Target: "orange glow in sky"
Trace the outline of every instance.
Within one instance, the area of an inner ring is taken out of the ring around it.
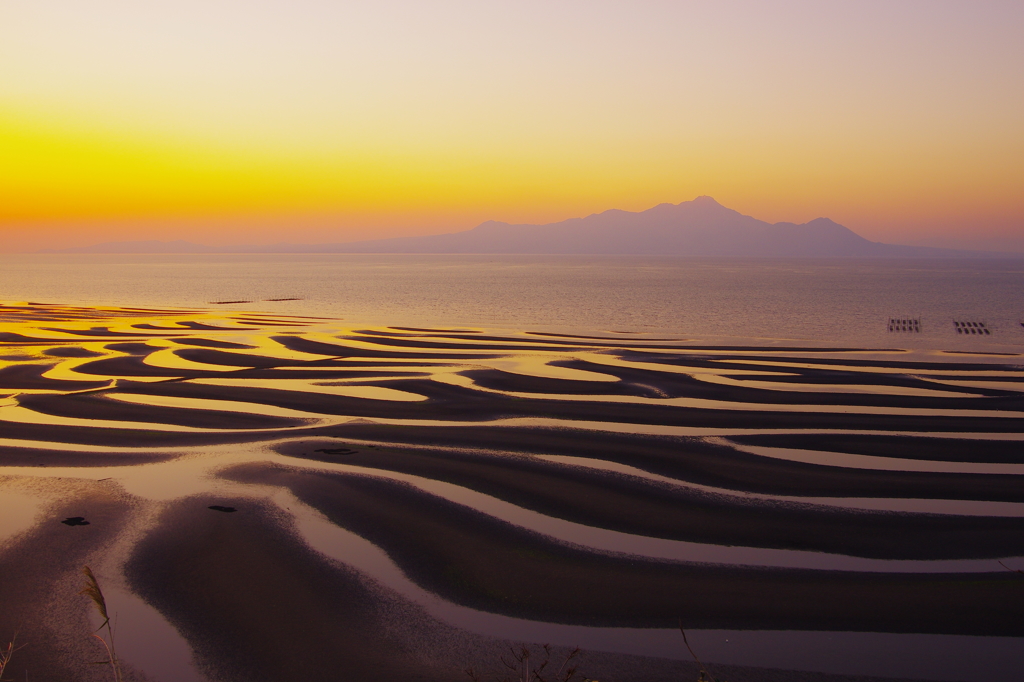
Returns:
[[[1017,2],[704,3],[700,2],[333,3],[322,0],[186,0],[166,4],[110,0],[13,0],[0,5],[0,246],[5,251],[68,247],[121,239],[185,239],[210,244],[338,241],[463,230],[486,220],[549,222],[614,208],[637,210],[708,194],[724,205],[765,220],[802,222],[825,215],[876,241],[1024,251],[1024,4]]]

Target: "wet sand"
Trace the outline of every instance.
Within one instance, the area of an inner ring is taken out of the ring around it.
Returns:
[[[411,647],[389,634],[378,612],[378,596],[352,572],[323,561],[284,528],[279,513],[247,498],[187,498],[171,504],[160,518],[160,529],[138,544],[125,570],[132,587],[188,634],[203,669],[212,679],[247,681],[259,680],[371,679],[416,680],[452,679],[459,669],[440,672],[418,660]],[[219,513],[208,508],[213,503],[232,505],[241,511],[231,514]]]
[[[46,502],[35,525],[3,543],[0,627],[33,644],[15,656],[35,679],[93,679],[96,667],[81,671],[88,640],[87,603],[75,594],[81,564],[99,565],[100,580],[141,597],[192,650],[196,680],[465,679],[465,667],[499,674],[498,656],[513,642],[500,622],[633,629],[654,634],[684,624],[689,630],[807,631],[1024,638],[1024,578],[1010,568],[1024,568],[1024,363],[1017,357],[831,348],[700,344],[691,339],[614,338],[403,328],[347,328],[344,322],[241,314],[20,305],[0,307],[0,492],[25,488]],[[588,649],[580,671],[603,680],[664,680],[697,675],[684,648],[637,656],[624,644],[612,650]],[[727,679],[864,679],[793,660],[789,671],[713,661]],[[152,655],[141,649],[123,654],[134,678],[163,679]],[[369,543],[382,558],[350,555],[315,526]],[[1012,655],[978,668],[989,680],[1010,673]],[[480,614],[479,625],[447,619],[439,604]],[[82,515],[90,525],[69,528],[59,520]],[[873,678],[892,677],[880,660]],[[924,679],[944,679],[940,670],[926,669]],[[121,628],[139,613],[120,614]]]
[[[897,576],[679,565],[667,562],[644,561],[632,556],[611,556],[565,546],[401,484],[368,476],[346,476],[298,471],[263,465],[243,465],[222,474],[235,481],[286,486],[301,500],[384,549],[414,581],[447,598],[477,608],[531,619],[604,626],[671,628],[681,617],[687,628],[726,628],[740,620],[753,629],[811,630],[816,629],[1023,635],[1024,627],[1018,616],[1024,609],[1024,594],[1016,576],[1006,572],[978,575]]]
[[[113,485],[75,480],[54,482],[46,491],[37,491],[45,501],[42,521],[29,532],[4,540],[0,560],[0,627],[5,644],[16,634],[16,644],[25,646],[15,653],[5,673],[7,679],[100,681],[110,679],[109,668],[89,664],[103,658],[104,651],[90,636],[94,628],[89,619],[90,604],[77,594],[84,582],[80,569],[111,548],[131,511],[131,501]],[[29,481],[0,478],[0,495],[30,491],[34,488]],[[57,520],[77,516],[89,518],[89,525],[71,526],[60,524]]]

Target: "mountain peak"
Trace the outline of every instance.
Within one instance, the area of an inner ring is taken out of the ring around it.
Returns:
[[[849,229],[826,217],[819,217],[805,223],[808,226],[820,229],[832,229],[839,228],[843,230],[847,230]]]
[[[702,195],[697,197],[689,203],[697,205],[714,206],[722,206],[713,197],[706,195]]]

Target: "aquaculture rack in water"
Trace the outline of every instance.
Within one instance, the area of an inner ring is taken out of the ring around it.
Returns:
[[[958,334],[968,334],[989,335],[991,334],[990,330],[986,327],[985,323],[980,321],[972,321],[954,320],[953,323]]]
[[[903,332],[920,333],[920,318],[900,317],[890,317],[888,323],[888,332]]]

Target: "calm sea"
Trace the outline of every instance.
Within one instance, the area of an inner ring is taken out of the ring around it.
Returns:
[[[615,332],[683,335],[700,339],[793,340],[834,344],[1001,351],[1024,350],[1024,261],[939,260],[934,261],[742,260],[588,256],[254,255],[17,255],[0,255],[0,300],[89,305],[194,307],[344,318],[358,324],[444,327],[457,326],[556,331],[568,333]],[[890,318],[919,320],[919,332],[889,332]],[[958,335],[954,322],[984,323],[990,334]]]

